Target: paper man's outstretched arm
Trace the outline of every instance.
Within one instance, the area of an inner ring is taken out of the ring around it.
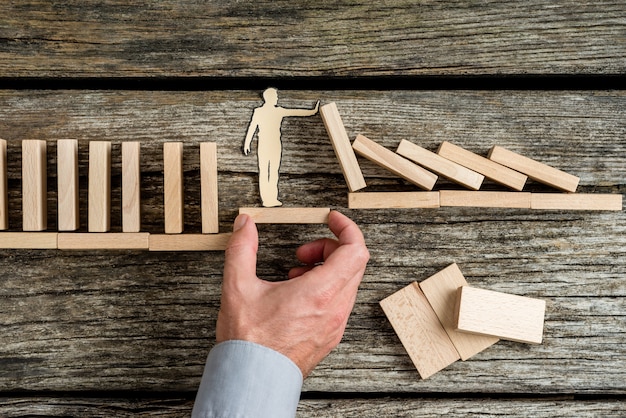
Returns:
[[[283,108],[283,115],[286,116],[311,116],[317,114],[319,110],[319,106],[320,102],[318,100],[314,109],[310,109],[312,110],[306,109],[289,109]]]
[[[255,110],[248,128],[244,142],[243,149],[244,155],[248,155],[251,149],[251,143],[255,133],[258,127],[257,114]]]

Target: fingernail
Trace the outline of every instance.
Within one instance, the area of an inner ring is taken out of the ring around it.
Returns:
[[[234,222],[233,231],[235,232],[239,230],[244,227],[247,222],[248,218],[248,216],[244,214],[242,214],[237,216]]]

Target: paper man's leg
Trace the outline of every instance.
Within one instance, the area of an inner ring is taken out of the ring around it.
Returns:
[[[258,154],[259,162],[259,186],[260,194],[263,206],[268,207],[272,207],[281,206],[282,204],[278,199],[278,185],[279,169],[281,157],[281,151],[273,149],[274,152],[267,152],[268,150],[263,147],[259,146]]]

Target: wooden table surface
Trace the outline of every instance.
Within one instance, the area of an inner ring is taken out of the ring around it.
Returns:
[[[86,230],[87,143],[92,140],[112,140],[112,231],[120,231],[120,143],[129,140],[142,141],[143,231],[163,232],[162,142],[184,141],[186,233],[200,232],[199,141],[218,143],[220,229],[228,232],[239,206],[258,206],[256,155],[243,156],[241,149],[247,125],[265,87],[277,86],[282,106],[312,107],[316,101],[337,103],[350,139],[360,133],[393,150],[405,138],[433,151],[445,139],[484,155],[496,143],[580,177],[579,192],[626,194],[626,91],[626,5],[618,1],[373,2],[226,1],[216,4],[186,0],[97,2],[28,0],[0,3],[0,134],[9,144],[10,230],[21,230],[20,139],[48,140],[48,229],[56,230],[56,139],[80,140],[81,229]],[[342,343],[322,362],[304,384],[298,417],[523,415],[528,416],[623,416],[626,404],[626,213],[458,208],[374,210],[347,210],[347,188],[320,116],[284,120],[281,197],[286,206],[332,207],[350,216],[362,227],[372,256]],[[214,327],[219,301],[223,253],[154,253],[135,251],[0,250],[0,416],[189,416],[207,353],[214,342]],[[414,280],[422,280],[456,261],[471,285],[547,300],[544,342],[538,346],[503,341],[465,362],[459,362],[422,381],[377,302]],[[323,225],[261,225],[258,275],[271,280],[281,279],[296,262],[294,252],[300,243],[330,234]],[[367,161],[360,160],[370,191],[417,189]],[[530,181],[526,190],[550,190]],[[443,180],[436,189],[456,188]]]

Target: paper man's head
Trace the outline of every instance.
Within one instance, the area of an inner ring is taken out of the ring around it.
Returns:
[[[277,89],[273,88],[269,88],[264,91],[262,95],[264,100],[267,104],[275,106],[278,102],[278,93]]]

